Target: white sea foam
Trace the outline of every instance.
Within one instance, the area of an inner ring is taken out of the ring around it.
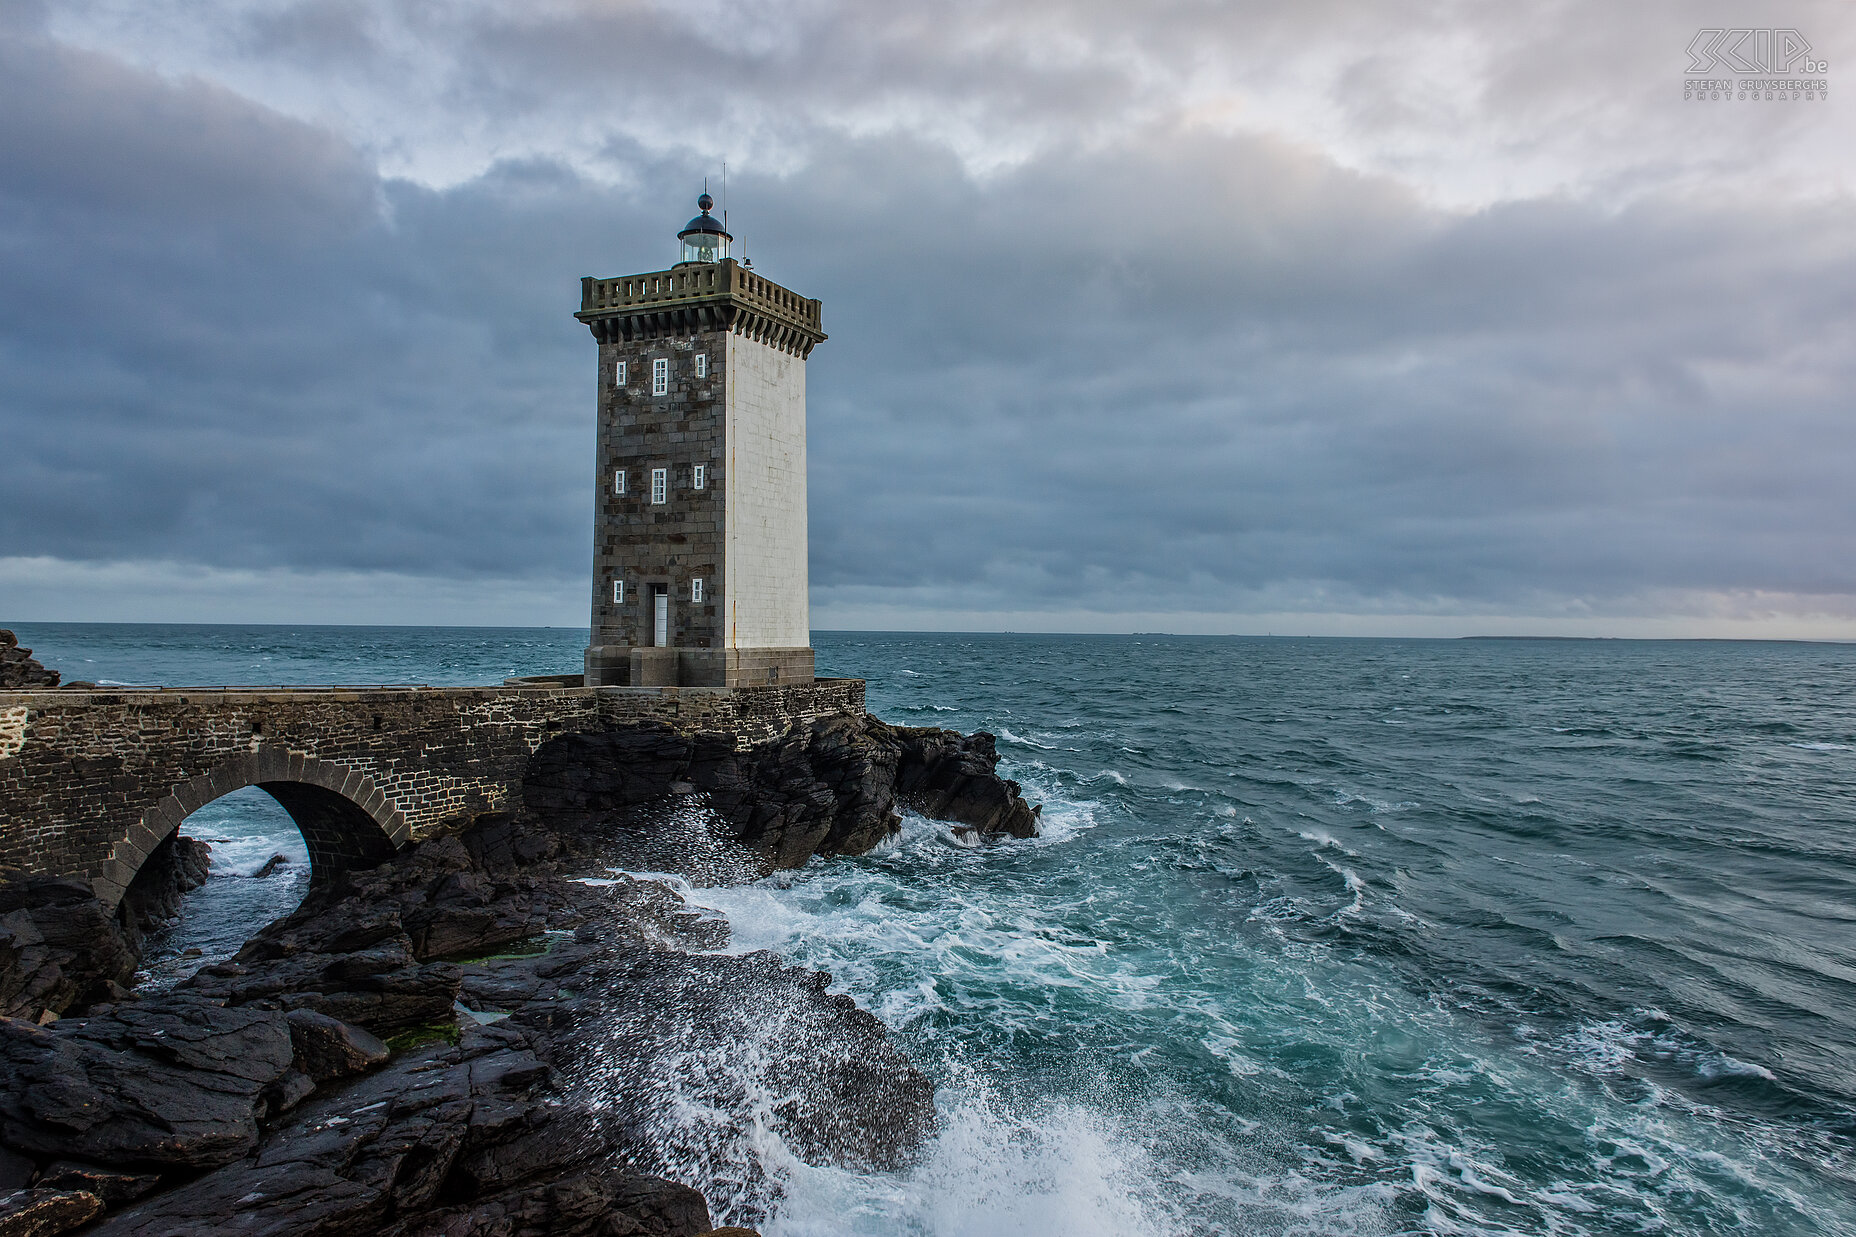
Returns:
[[[211,849],[211,877],[252,877],[275,856],[282,855],[286,864],[306,867],[308,863],[307,848],[293,828],[288,833],[262,834],[251,836],[214,836],[207,842]],[[193,836],[191,828],[182,830]]]
[[[1072,748],[1066,748],[1031,737],[1022,736],[1015,733],[1008,727],[1001,726],[997,728],[997,737],[1006,742],[1043,751],[1076,750]]]
[[[1856,750],[1851,745],[1829,742],[1794,742],[1787,745],[1797,749],[1821,752]]]
[[[1777,1082],[1776,1075],[1768,1069],[1755,1063],[1743,1061],[1717,1051],[1703,1054],[1697,1062],[1696,1071],[1699,1076],[1710,1081],[1730,1077],[1750,1077],[1772,1082]]]
[[[1414,801],[1390,801],[1371,797],[1336,787],[1329,787],[1338,806],[1347,807],[1356,804],[1363,804],[1371,813],[1396,813],[1420,806]]]
[[[1313,830],[1298,831],[1298,836],[1304,840],[1314,842],[1317,850],[1333,849],[1354,858],[1358,858],[1360,854],[1346,846],[1326,831],[1317,829]]]
[[[951,1237],[1119,1237],[1129,1234],[1161,1235],[1188,1231],[1164,1198],[1160,1176],[1141,1145],[1100,1111],[1074,1104],[1054,1104],[1042,1111],[1019,1113],[1000,1103],[973,1079],[943,1085],[939,1128],[915,1170],[887,1180],[793,1163],[784,1166],[784,1196],[775,1217],[762,1226],[768,1237],[836,1237],[840,1234],[904,1233]]]

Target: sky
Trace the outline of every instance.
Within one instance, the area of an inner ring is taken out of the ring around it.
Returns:
[[[1001,3],[223,0],[11,0],[0,8],[0,620],[584,625],[589,604],[596,357],[578,309],[578,279],[663,269],[701,188],[727,182],[731,229],[759,272],[822,303],[827,340],[808,361],[812,619],[815,628],[1375,635],[1856,636],[1856,9],[1845,3],[1593,2]],[[1703,28],[1792,29],[1807,42],[1825,98],[1683,98]]]

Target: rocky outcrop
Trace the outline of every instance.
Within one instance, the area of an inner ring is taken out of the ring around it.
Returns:
[[[963,828],[955,830],[989,838],[1007,836],[1021,839],[1037,836],[1041,805],[1030,805],[1023,799],[1020,784],[997,776],[998,755],[993,734],[980,731],[968,736],[948,729],[890,727],[871,718],[872,727],[888,733],[902,750],[897,776],[896,792],[899,802],[931,819],[958,822]]]
[[[47,1161],[71,1159],[95,1165],[165,1172],[211,1168],[238,1158],[257,1145],[259,1123],[289,1092],[281,1085],[295,1058],[289,1025],[281,1013],[221,1008],[195,998],[178,996],[147,1003],[126,1003],[88,1017],[41,1027],[14,1020],[0,1021],[0,1068],[10,1084],[0,1096],[0,1141],[16,1153]]]
[[[750,1134],[770,1129],[801,1158],[864,1170],[905,1165],[934,1123],[933,1085],[893,1044],[880,1021],[828,987],[830,976],[788,966],[770,953],[726,954],[727,930],[659,883],[607,876],[611,839],[695,821],[699,835],[662,834],[698,851],[711,833],[747,859],[724,879],[868,849],[896,831],[907,807],[986,837],[1035,834],[1038,813],[1000,776],[991,736],[895,727],[864,717],[830,719],[743,752],[729,734],[684,734],[656,725],[551,741],[531,761],[524,808],[412,846],[389,863],[314,886],[299,909],[167,993],[139,1000],[128,991],[144,927],[168,916],[206,872],[206,851],[181,837],[158,851],[115,915],[77,880],[0,884],[0,1001],[0,1132],[0,1233],[200,1234],[533,1235],[705,1234],[710,1204],[675,1175],[727,1182],[726,1209],[751,1221],[767,1198]]]
[[[531,761],[524,785],[525,801],[536,815],[585,827],[634,807],[678,793],[704,793],[736,841],[763,871],[800,866],[813,856],[863,854],[900,829],[899,808],[912,809],[983,838],[1036,836],[1039,808],[1024,802],[1019,784],[999,777],[993,736],[982,732],[969,736],[943,729],[895,727],[865,715],[822,719],[772,742],[737,753],[732,735],[680,733],[666,726],[648,725],[610,733],[569,735],[544,744]]]
[[[528,819],[499,814],[413,848],[394,862],[314,888],[300,910],[261,931],[239,954],[156,998],[107,1001],[47,1025],[0,1019],[0,1186],[55,1233],[110,1211],[91,1231],[118,1237],[268,1233],[410,1237],[414,1234],[704,1234],[712,1223],[703,1195],[666,1178],[768,1121],[800,1156],[858,1167],[904,1163],[933,1121],[933,1085],[893,1046],[879,1020],[827,989],[828,976],[787,966],[771,954],[721,955],[727,925],[693,912],[666,886],[622,878],[591,884],[563,873],[577,860],[568,839]],[[764,1094],[782,1097],[772,1115],[756,1112]]]
[[[132,980],[140,954],[139,936],[96,898],[87,881],[65,878],[30,877],[0,883],[0,1015],[36,1022],[96,1001],[112,999]]]
[[[36,1021],[124,995],[141,957],[144,932],[179,913],[183,895],[204,882],[210,861],[207,844],[174,834],[151,855],[117,913],[98,901],[89,882],[73,878],[22,877],[0,883],[0,1015]]]
[[[0,690],[28,690],[58,687],[61,676],[59,672],[48,669],[32,658],[30,649],[19,647],[17,638],[11,630],[0,629]]]
[[[689,1187],[632,1173],[615,1162],[584,1110],[562,1104],[551,1086],[553,1074],[520,1028],[467,1026],[454,1044],[440,1041],[404,1052],[392,1065],[337,1093],[311,1099],[275,1126],[256,1150],[198,1179],[113,1215],[93,1232],[118,1237],[164,1237],[181,1231],[203,1237],[252,1233],[355,1234],[406,1237],[416,1234],[697,1234],[709,1231],[710,1219],[702,1194]]]
[[[125,894],[124,905],[141,931],[147,932],[179,914],[185,894],[203,885],[208,877],[211,864],[211,846],[205,842],[176,832],[170,834],[147,857]]]

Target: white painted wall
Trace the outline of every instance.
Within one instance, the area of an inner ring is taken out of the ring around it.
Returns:
[[[801,648],[809,646],[805,360],[733,333],[727,337],[725,519],[726,565],[725,625],[727,646],[737,648]]]

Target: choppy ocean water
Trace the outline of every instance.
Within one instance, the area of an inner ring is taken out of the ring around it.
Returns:
[[[768,948],[833,974],[939,1082],[942,1129],[912,1172],[869,1176],[799,1164],[764,1130],[728,1153],[758,1156],[778,1186],[768,1234],[1493,1233],[1856,1233],[1856,646],[1746,643],[1295,640],[818,634],[821,671],[865,676],[872,711],[892,721],[994,731],[1008,772],[1045,806],[1045,837],[975,850],[921,819],[879,853],[688,896],[730,918],[738,949]],[[130,627],[26,624],[20,637],[69,678],[161,683],[476,682],[577,668],[580,630]],[[150,970],[185,969],[184,949],[223,950],[301,895],[301,842],[263,793],[247,790],[196,813],[188,832],[222,840],[212,883]],[[294,855],[294,869],[252,877],[272,853]]]

